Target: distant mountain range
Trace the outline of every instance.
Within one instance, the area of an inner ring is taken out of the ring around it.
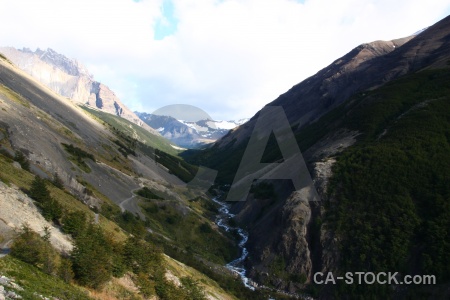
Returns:
[[[198,148],[214,142],[218,139],[224,136],[231,130],[246,122],[249,119],[243,119],[236,121],[216,121],[208,119],[194,122],[190,122],[182,120],[178,120],[170,116],[163,116],[141,112],[135,112],[140,119],[151,127],[159,132],[165,138],[183,148]]]
[[[18,49],[11,47],[0,47],[0,52],[17,66],[60,95],[68,98],[76,103],[89,106],[98,110],[122,117],[140,126],[156,135],[161,135],[178,146],[184,148],[198,148],[214,142],[228,133],[228,131],[249,120],[245,119],[237,121],[222,121],[202,120],[195,122],[188,122],[176,120],[168,116],[159,116],[146,113],[133,112],[125,105],[121,101],[109,87],[95,80],[93,76],[86,67],[76,60],[67,57],[49,48],[45,50],[38,49],[34,51],[28,48]]]

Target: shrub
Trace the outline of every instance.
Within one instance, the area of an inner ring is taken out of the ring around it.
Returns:
[[[11,255],[25,262],[41,268],[45,273],[52,274],[56,271],[57,266],[59,262],[59,257],[55,249],[52,247],[47,238],[42,237],[31,229],[27,224],[24,224],[20,234],[15,240],[11,248]]]
[[[62,216],[62,206],[57,201],[52,198],[48,189],[47,188],[45,180],[38,176],[36,176],[32,183],[29,192],[28,190],[28,195],[39,203],[40,208],[42,209],[42,214],[46,220],[52,220],[58,223],[58,221]]]
[[[30,164],[28,160],[22,152],[18,151],[15,152],[14,160],[18,162],[21,165],[22,169],[29,171],[30,169]]]
[[[57,172],[56,173],[55,171],[54,176],[52,183],[54,186],[60,189],[64,189],[64,183],[60,177],[59,176]]]

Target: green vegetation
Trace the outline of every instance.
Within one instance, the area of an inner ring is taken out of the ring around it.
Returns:
[[[255,291],[252,291],[245,287],[239,278],[224,271],[217,271],[217,266],[209,264],[204,261],[198,259],[194,254],[176,247],[167,245],[164,250],[166,254],[173,258],[186,264],[201,272],[219,284],[223,289],[232,294],[239,299],[263,299],[268,297],[264,297],[264,292],[259,290]]]
[[[0,168],[3,172],[0,172],[0,179],[6,183],[12,183],[28,193],[31,187],[32,182],[36,180],[36,176],[27,171],[16,169],[12,164],[13,160],[11,158],[0,152]],[[60,204],[63,212],[83,211],[88,216],[93,216],[92,210],[68,192],[56,187],[52,184],[49,184],[40,178],[38,180],[44,181],[45,188],[50,192],[50,197]],[[99,224],[106,233],[113,236],[115,240],[123,241],[127,238],[124,233],[119,229],[118,225],[104,217],[100,215],[100,224]],[[42,182],[39,184],[40,188],[36,189],[39,194],[43,194],[43,199],[46,199],[46,193],[42,186]],[[105,207],[111,207],[111,201],[105,202]],[[120,210],[117,206],[113,206],[117,209],[115,210],[120,212]]]
[[[220,264],[224,264],[234,259],[238,253],[232,236],[226,236],[217,230],[213,230],[210,226],[208,220],[194,212],[189,211],[175,200],[154,200],[143,202],[142,207],[146,216],[148,217],[147,224],[149,227],[165,236],[173,242],[166,241],[165,244],[171,245],[173,244],[210,261]],[[210,228],[205,229],[206,225]]]
[[[35,178],[31,184],[31,187],[28,193],[29,196],[38,202],[39,207],[42,209],[42,213],[46,220],[54,220],[57,224],[62,216],[62,207],[59,202],[55,200],[51,197],[50,192],[47,188],[46,181],[38,176],[35,176]]]
[[[127,155],[131,155],[136,156],[136,152],[134,151],[135,147],[135,145],[134,140],[131,140],[132,146],[132,148],[129,147],[125,145],[121,142],[119,140],[115,140],[114,143],[119,146],[119,148],[118,150],[125,158],[129,156]]]
[[[98,227],[91,225],[75,239],[75,247],[71,255],[75,277],[78,282],[82,285],[97,289],[111,279],[113,268],[113,252],[112,241],[108,241],[102,230]]]
[[[187,297],[185,298],[189,299],[196,300],[201,300],[206,299],[204,292],[199,286],[198,282],[189,277],[184,277],[179,281],[181,281],[183,288],[184,291]]]
[[[191,181],[195,176],[198,170],[198,167],[188,163],[180,157],[172,155],[158,149],[155,149],[144,144],[138,142],[138,146],[137,146],[142,153],[155,160],[159,164],[166,168],[169,173],[173,174],[185,182]]]
[[[143,196],[153,198],[149,201],[142,199],[145,204],[156,202],[155,209],[160,210],[161,215],[150,212],[154,218],[145,222],[129,212],[121,213],[119,208],[78,175],[76,180],[86,188],[81,192],[99,198],[102,209],[85,205],[83,196],[64,189],[64,183],[58,174],[47,174],[48,181],[27,171],[25,156],[18,152],[14,158],[22,165],[22,169],[14,168],[11,149],[15,150],[3,133],[4,124],[2,122],[0,136],[2,146],[5,150],[0,153],[0,179],[8,184],[17,186],[32,197],[46,219],[55,223],[63,232],[72,236],[75,248],[73,252],[60,254],[50,246],[48,233],[42,237],[26,227],[16,240],[11,255],[0,260],[2,275],[7,269],[3,263],[13,261],[22,271],[28,268],[38,277],[43,276],[42,284],[52,284],[69,294],[54,293],[52,288],[45,286],[40,291],[39,283],[31,281],[43,295],[60,299],[88,299],[86,295],[73,286],[80,285],[92,295],[101,295],[104,286],[109,287],[122,276],[127,276],[140,289],[141,295],[122,289],[120,294],[133,300],[142,297],[150,298],[156,295],[161,299],[206,299],[203,290],[205,279],[201,281],[188,275],[179,276],[183,286],[179,287],[166,280],[163,253],[166,247],[174,247],[190,253],[195,260],[209,264],[208,259],[223,263],[236,257],[236,245],[229,237],[217,230],[205,216],[213,213],[209,208],[213,209],[203,197],[191,202],[174,196],[157,198],[155,190],[145,189],[138,192]],[[122,166],[121,171],[128,168],[128,174],[136,178],[140,175],[131,170],[132,162],[126,158],[130,156],[140,156],[144,152],[173,174],[188,182],[193,178],[198,169],[176,156],[177,152],[165,140],[161,151],[158,144],[159,138],[147,133],[142,137],[140,128],[116,118],[110,128],[116,137],[99,145],[99,150],[95,147],[90,148],[72,134],[49,115],[40,113],[39,108],[33,106],[31,111],[57,135],[61,134],[68,139],[62,144],[67,156],[75,165],[70,169],[76,172],[63,177],[72,181],[71,175],[80,174],[76,166],[85,172],[91,172],[89,167],[94,165],[87,160],[106,162],[114,161],[111,166]],[[27,280],[28,275],[17,271],[14,276],[18,283]],[[23,299],[37,299],[39,295],[31,295],[27,291]],[[93,224],[94,212],[100,212],[98,224]],[[71,128],[76,129],[76,124],[67,122]],[[10,91],[0,88],[0,95]],[[154,234],[148,231],[156,224]],[[184,228],[176,231],[176,226],[181,224]],[[159,227],[170,226],[167,232]],[[214,244],[210,249],[208,244],[211,240]],[[190,191],[185,194],[196,194]]]
[[[318,121],[310,124],[295,132],[300,149],[304,151],[328,134],[342,129],[360,131],[357,144],[345,150],[337,159],[330,185],[330,197],[336,201],[326,204],[328,212],[323,222],[330,229],[335,230],[340,238],[341,260],[340,272],[364,271],[379,272],[389,270],[399,271],[403,274],[435,274],[439,282],[444,283],[450,281],[450,229],[450,118],[450,70],[443,69],[423,71],[403,77],[375,90],[357,94],[324,116]],[[216,147],[202,151],[187,151],[182,154],[189,162],[204,165],[219,171],[218,181],[224,183],[231,183],[248,142],[244,141],[235,147],[231,143],[220,149]],[[392,297],[393,288],[386,285],[338,285],[334,297],[387,298]],[[270,162],[280,158],[275,139],[271,138],[264,154],[264,161]],[[270,198],[273,191],[263,186],[251,188],[257,198]],[[272,265],[274,271],[283,269],[281,260]],[[315,231],[319,231],[323,220],[318,220]],[[412,295],[416,289],[409,289],[406,294]],[[301,283],[301,277],[289,279]]]
[[[25,107],[30,108],[30,102],[27,100],[22,96],[13,91],[9,88],[2,84],[0,84],[0,95],[4,96],[4,97],[22,105]]]
[[[40,268],[44,272],[51,275],[56,273],[59,264],[58,255],[51,245],[48,239],[50,233],[48,228],[45,228],[46,234],[42,237],[33,231],[25,224],[22,228],[20,235],[15,239],[11,249],[12,255],[21,260],[35,266]]]
[[[28,160],[25,156],[21,151],[16,151],[15,153],[14,160],[18,162],[24,170],[29,171],[30,169],[30,164]]]
[[[136,194],[144,198],[151,199],[161,200],[166,199],[166,197],[162,198],[164,197],[159,196],[153,191],[147,187],[144,187],[136,192]],[[155,192],[160,194],[162,194],[159,192]]]
[[[290,281],[302,284],[307,281],[307,276],[304,274],[292,274],[287,271],[286,270],[286,264],[285,259],[281,256],[276,256],[272,261],[269,266],[269,268],[271,276],[282,279],[283,281],[288,282]],[[267,277],[263,277],[262,280],[266,280],[268,282],[262,282],[267,285],[272,286],[271,282]]]
[[[64,232],[71,235],[75,238],[76,238],[82,234],[86,230],[87,224],[87,217],[85,212],[77,210],[77,211],[70,212],[66,212],[63,217],[62,220],[62,228]]]
[[[446,70],[436,71],[423,71],[391,83],[362,97],[353,100],[354,108],[345,120],[349,127],[362,129],[364,134],[359,144],[346,150],[338,159],[331,184],[331,195],[338,200],[330,205],[327,220],[342,238],[341,246],[342,272],[359,271],[379,272],[389,270],[399,271],[403,274],[434,274],[439,282],[447,282],[450,278],[450,187],[449,183],[450,173],[450,86],[450,72]],[[337,291],[337,295],[349,294],[383,297],[390,297],[392,290],[386,285],[341,285]]]
[[[250,192],[253,193],[255,198],[258,199],[269,199],[276,200],[277,196],[275,192],[274,187],[272,183],[264,182],[264,181],[257,184],[253,184],[251,188]]]
[[[64,189],[64,183],[57,172],[55,172],[53,178],[52,183],[55,187],[60,189]]]
[[[109,127],[115,131],[115,133],[120,132],[124,135],[128,136],[140,141],[144,144],[149,146],[153,148],[159,149],[169,154],[176,155],[177,151],[172,147],[171,147],[169,142],[165,139],[163,137],[157,136],[149,132],[145,129],[127,120],[117,116],[97,110],[95,110],[85,106],[81,106],[85,111],[94,116],[98,119],[104,122],[109,125]]]
[[[74,280],[79,284],[94,289],[100,289],[114,277],[121,277],[127,272],[133,272],[136,283],[140,288],[141,293],[148,298],[156,294],[162,299],[205,299],[203,290],[197,282],[190,277],[182,278],[183,285],[179,288],[165,279],[165,268],[161,249],[137,237],[131,237],[123,242],[113,241],[100,227],[91,224],[87,226],[85,221],[76,221],[76,215],[84,218],[81,214],[73,213],[68,215],[63,226],[67,231],[71,231],[75,239],[75,247],[70,255],[70,259],[63,257],[54,250],[49,242],[50,233],[48,228],[42,237],[31,230],[28,226],[24,225],[21,234],[14,240],[11,255],[36,268],[44,273],[54,276],[58,276],[63,283],[70,284]],[[55,278],[50,290],[46,285],[42,292],[46,295],[54,295],[54,288],[58,287],[59,281]],[[67,296],[58,296],[62,299],[86,299],[79,291],[73,298],[67,298]],[[11,273],[22,280],[29,275],[23,273],[17,274],[15,270]],[[64,290],[71,291],[73,290],[69,284]],[[37,299],[34,297],[26,299]]]
[[[172,147],[168,141],[163,138],[150,133],[146,130],[131,122],[122,118],[106,113],[88,108],[82,105],[82,108],[97,118],[103,121],[115,135],[117,139],[113,141],[119,148],[117,149],[125,159],[129,155],[137,156],[137,149],[152,159],[165,168],[170,172],[185,182],[191,181],[197,172],[198,167],[194,166],[177,156],[178,152]],[[117,160],[117,157],[111,160]]]
[[[216,145],[210,148],[203,150],[195,150],[193,149],[187,150],[180,154],[188,163],[205,166],[218,171],[216,179],[216,184],[231,184],[237,171],[246,148],[249,141],[248,138],[235,146],[233,141],[222,148],[220,148]]]
[[[52,297],[63,300],[86,300],[91,299],[86,292],[80,288],[65,282],[61,279],[52,275],[47,274],[38,268],[28,263],[22,261],[16,258],[12,254],[0,259],[0,274],[12,278],[16,279],[16,283],[25,289],[22,291],[16,290],[15,293],[28,300],[41,300],[40,295],[50,298]]]
[[[90,173],[91,171],[90,167],[85,163],[84,158],[89,159],[90,159],[94,162],[96,161],[94,156],[92,154],[85,151],[71,144],[70,145],[68,144],[62,143],[63,146],[66,151],[72,155],[68,158],[72,161],[82,170],[87,173]]]

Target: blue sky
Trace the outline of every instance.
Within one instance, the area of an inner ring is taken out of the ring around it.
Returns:
[[[172,35],[176,33],[178,23],[178,19],[175,16],[175,7],[173,1],[165,0],[161,6],[161,18],[157,19],[154,29],[154,40],[162,40],[164,37]]]
[[[110,87],[130,109],[149,112],[169,104],[188,104],[200,107],[214,118],[228,120],[250,117],[262,107],[296,84],[320,70],[361,43],[404,37],[434,23],[450,14],[450,1],[446,0],[339,0],[305,0],[122,0],[58,0],[0,0],[0,21],[4,30],[0,31],[0,46],[51,48],[86,65],[95,78]]]

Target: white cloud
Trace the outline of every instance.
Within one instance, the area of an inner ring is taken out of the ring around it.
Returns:
[[[303,3],[291,0],[174,0],[174,16],[178,21],[176,33],[161,40],[155,41],[153,29],[158,20],[165,20],[161,10],[163,0],[145,0],[137,2],[130,0],[110,1],[106,0],[74,1],[65,0],[13,1],[0,0],[0,18],[3,29],[0,33],[1,44],[5,46],[52,48],[70,57],[76,58],[87,65],[96,78],[111,87],[121,99],[133,109],[151,111],[168,104],[184,103],[198,106],[217,119],[232,119],[251,116],[260,108],[297,83],[316,72],[361,43],[381,39],[391,39],[406,36],[441,19],[450,13],[450,3],[446,0],[431,0],[426,3],[416,0],[389,1],[385,0],[307,0]]]

